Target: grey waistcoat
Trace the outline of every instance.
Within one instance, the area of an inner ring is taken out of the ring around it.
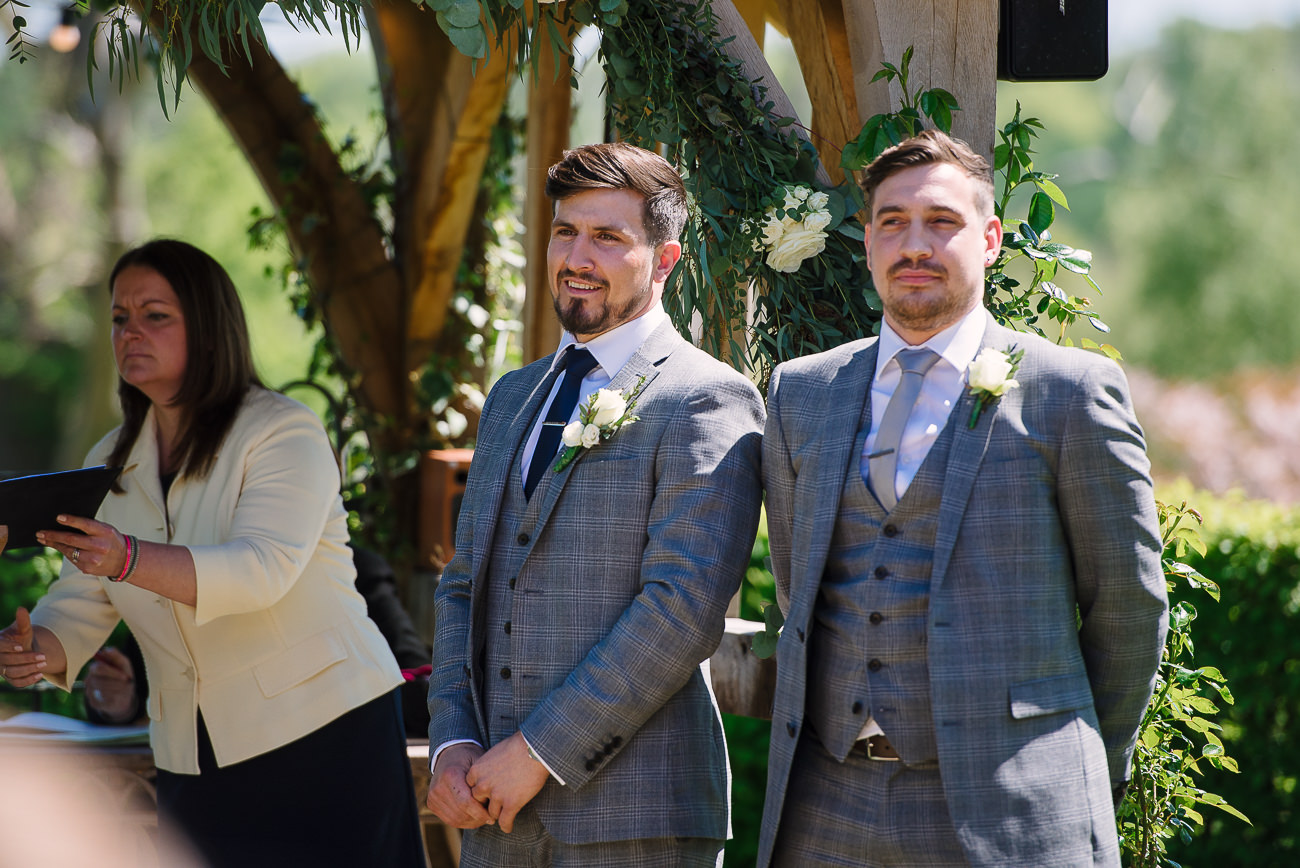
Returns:
[[[927,625],[933,547],[953,424],[950,419],[897,506],[887,515],[862,479],[858,461],[867,432],[860,429],[846,476],[837,519],[820,587],[810,644],[807,719],[828,751],[842,761],[852,748],[868,715],[873,716],[906,763],[920,763],[936,759],[927,662]]]

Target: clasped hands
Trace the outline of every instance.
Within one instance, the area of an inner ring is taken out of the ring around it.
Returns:
[[[426,804],[444,824],[457,828],[470,829],[496,823],[504,833],[511,833],[517,813],[542,789],[549,775],[545,767],[529,755],[527,745],[519,731],[486,752],[476,744],[457,744],[443,750],[434,767]]]

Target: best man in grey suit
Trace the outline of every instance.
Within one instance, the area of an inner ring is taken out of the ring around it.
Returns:
[[[719,645],[727,606],[747,566],[759,515],[762,402],[750,381],[680,338],[660,305],[665,282],[680,257],[687,202],[680,177],[662,157],[622,143],[576,148],[549,170],[546,193],[556,203],[547,257],[552,293],[564,334],[556,353],[501,378],[486,400],[457,529],[456,552],[437,590],[430,738],[435,754],[428,805],[444,822],[466,830],[461,866],[715,866],[729,829],[729,772],[720,718],[702,664]],[[576,447],[576,458],[558,470],[554,437],[579,412],[564,403],[606,387],[636,396],[635,420],[593,445]]]
[[[929,131],[887,151],[866,170],[868,264],[886,312],[880,335],[777,367],[769,393],[763,463],[773,566],[787,620],[777,648],[778,680],[759,866],[1119,866],[1113,798],[1124,789],[1138,724],[1151,694],[1167,624],[1167,604],[1148,461],[1124,376],[1111,360],[998,326],[982,305],[984,270],[997,257],[1002,240],[989,165],[962,143]]]

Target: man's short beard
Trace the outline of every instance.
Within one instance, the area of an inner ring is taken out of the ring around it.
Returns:
[[[607,302],[601,301],[598,306],[591,300],[572,298],[566,306],[562,306],[559,296],[553,296],[553,306],[557,317],[563,329],[574,335],[599,335],[632,319],[634,315],[644,304],[647,292],[632,297],[618,311],[611,311]]]

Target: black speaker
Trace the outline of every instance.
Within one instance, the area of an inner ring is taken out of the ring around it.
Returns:
[[[1108,68],[1108,17],[1106,0],[1001,0],[998,51],[998,79],[1013,81],[1047,81],[1094,80],[1103,76]]]

